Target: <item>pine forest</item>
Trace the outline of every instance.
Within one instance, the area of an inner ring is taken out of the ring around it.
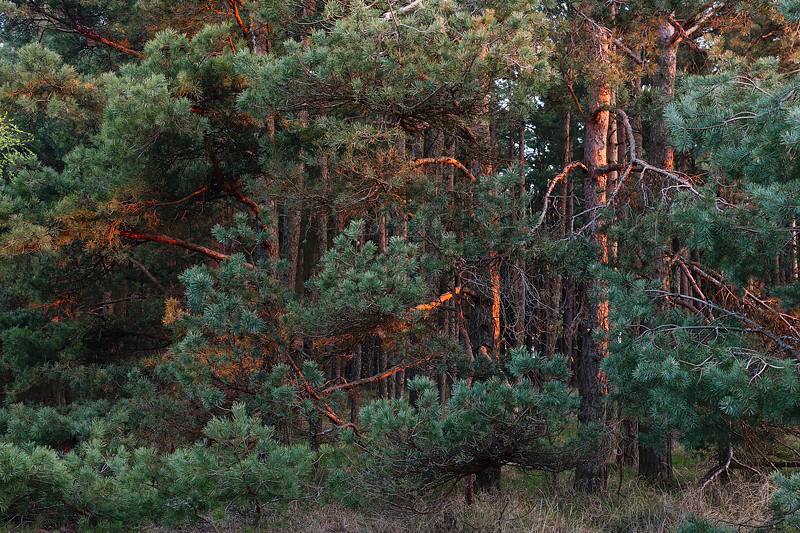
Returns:
[[[0,531],[289,532],[737,532],[800,531],[800,0],[0,0]]]

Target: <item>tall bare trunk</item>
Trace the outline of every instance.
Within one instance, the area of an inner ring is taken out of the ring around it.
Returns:
[[[600,211],[606,204],[607,177],[604,169],[607,165],[608,135],[611,95],[611,87],[606,77],[601,75],[592,82],[590,89],[590,105],[585,127],[585,159],[589,171],[583,181],[583,186],[587,228],[591,243],[597,248],[597,261],[601,264],[608,264],[608,245]],[[601,362],[607,355],[607,343],[605,338],[608,328],[608,301],[604,293],[605,289],[601,280],[595,279],[587,285],[587,301],[588,309],[581,356],[579,382],[581,396],[579,422],[585,425],[594,424],[605,425],[607,416],[602,397],[607,393],[607,379],[601,368]],[[575,480],[578,490],[589,492],[601,491],[605,486],[607,474],[605,447],[601,445],[598,453],[577,467]],[[609,37],[600,34],[597,38],[598,60],[603,64],[609,59]]]
[[[520,347],[524,345],[526,340],[527,304],[528,295],[527,292],[527,265],[525,259],[521,259],[515,262],[516,274],[516,282],[514,308],[515,321],[514,328],[515,347]],[[526,196],[525,163],[525,123],[523,122],[520,127],[519,134],[519,162],[521,166],[519,188],[519,198],[523,200]],[[518,218],[521,220],[525,218],[527,214],[526,205],[522,204],[519,210]],[[515,214],[518,212],[515,207]]]
[[[664,18],[657,26],[658,43],[660,48],[657,71],[653,79],[654,85],[658,90],[663,104],[673,97],[676,72],[677,49],[678,45],[673,39],[676,29]],[[667,479],[672,477],[671,437],[667,436],[661,445],[654,447],[639,445],[639,475],[653,479]],[[657,117],[652,125],[651,151],[654,162],[663,169],[674,170],[674,152],[671,144],[669,132],[662,117]],[[671,278],[668,267],[664,260],[667,255],[663,249],[657,246],[653,260],[657,270],[656,275],[668,289]],[[640,435],[649,435],[652,429],[647,425],[640,423],[639,430]],[[654,194],[658,194],[662,186],[660,181],[656,181]],[[676,281],[677,290],[680,290],[680,277]]]

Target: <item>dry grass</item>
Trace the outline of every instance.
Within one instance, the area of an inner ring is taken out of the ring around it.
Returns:
[[[496,533],[638,533],[665,533],[671,531],[690,514],[727,523],[748,523],[768,519],[768,507],[772,488],[767,480],[750,481],[740,480],[729,483],[716,483],[699,492],[695,474],[676,472],[676,480],[666,485],[655,485],[629,476],[619,487],[612,479],[607,493],[600,495],[583,495],[574,493],[570,477],[563,475],[556,481],[542,475],[531,475],[504,469],[504,488],[501,494],[479,496],[473,506],[466,506],[458,495],[450,499],[435,514],[400,517],[381,516],[380,510],[369,515],[333,506],[298,508],[280,519],[262,524],[260,530],[271,533],[288,532],[331,533],[396,533],[404,532],[451,533],[491,532]]]
[[[664,533],[672,531],[690,514],[728,524],[756,524],[769,518],[769,502],[774,489],[768,480],[736,478],[739,472],[734,472],[729,483],[717,481],[700,490],[698,481],[706,466],[695,463],[688,466],[676,466],[675,479],[665,484],[653,484],[637,478],[634,470],[626,470],[621,484],[616,469],[612,471],[607,492],[597,495],[580,494],[573,491],[571,475],[564,474],[556,478],[550,475],[525,473],[508,467],[503,470],[502,491],[495,495],[476,495],[476,501],[471,507],[463,504],[463,494],[455,493],[435,512],[425,515],[398,516],[389,509],[373,508],[369,512],[313,503],[297,504],[282,516],[264,517],[259,525],[232,516],[229,522],[219,525],[204,524],[174,529],[159,527],[146,528],[145,533],[404,533],[637,533]],[[36,526],[2,531],[45,532]]]

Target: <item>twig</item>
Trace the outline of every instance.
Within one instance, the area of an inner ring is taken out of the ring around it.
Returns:
[[[715,479],[722,473],[729,470],[730,464],[733,457],[733,449],[731,444],[729,442],[727,456],[724,464],[719,465],[713,469],[705,476],[700,480],[702,483],[700,490],[701,494],[705,487]]]
[[[135,266],[141,270],[147,277],[157,285],[162,292],[166,292],[166,290],[162,284],[156,279],[142,263],[133,258],[129,257],[129,261]]]

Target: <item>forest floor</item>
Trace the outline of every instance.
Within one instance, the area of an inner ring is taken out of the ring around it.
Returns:
[[[551,474],[523,472],[504,467],[501,492],[494,495],[477,495],[473,506],[464,505],[463,494],[452,495],[435,513],[399,516],[389,511],[375,510],[370,514],[340,507],[309,504],[300,505],[279,517],[265,519],[259,526],[241,523],[181,529],[182,533],[403,533],[407,532],[432,533],[566,533],[665,533],[673,530],[691,516],[710,519],[712,524],[733,526],[740,523],[756,527],[769,519],[769,503],[773,488],[768,479],[741,478],[739,471],[732,472],[730,481],[710,483],[700,491],[699,479],[711,467],[678,453],[675,457],[674,479],[664,483],[651,483],[637,478],[635,468],[625,469],[620,483],[619,468],[611,468],[607,491],[601,495],[582,495],[573,491],[571,474],[567,473],[555,477]],[[169,533],[165,528],[151,528],[146,533]]]
[[[170,529],[152,526],[137,531],[144,533],[408,533],[664,533],[673,531],[692,516],[709,519],[713,525],[729,525],[732,531],[750,530],[770,520],[769,503],[774,488],[769,480],[758,476],[744,477],[741,470],[731,471],[728,481],[717,480],[701,489],[700,479],[712,465],[689,456],[677,449],[673,459],[674,479],[654,484],[638,478],[635,467],[624,468],[620,479],[620,468],[611,467],[606,491],[601,494],[586,495],[574,492],[571,472],[558,475],[526,472],[508,467],[504,467],[500,492],[492,495],[477,494],[473,506],[464,504],[462,484],[435,510],[427,514],[398,514],[395,509],[372,507],[369,512],[313,502],[298,502],[281,515],[264,517],[258,525],[233,517],[221,524],[200,524]],[[56,529],[8,524],[0,527],[0,533],[74,533],[74,528]],[[118,528],[107,529],[100,525],[92,530],[96,533],[120,532]],[[744,523],[752,528],[736,528]]]

